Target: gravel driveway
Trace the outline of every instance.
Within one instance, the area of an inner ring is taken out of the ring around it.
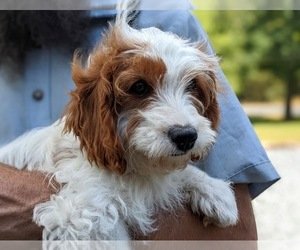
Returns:
[[[281,240],[290,241],[300,241],[300,145],[295,147],[275,148],[266,149],[270,158],[280,175],[282,179],[276,183],[253,201],[253,205],[258,229],[259,238],[260,240],[283,241]]]

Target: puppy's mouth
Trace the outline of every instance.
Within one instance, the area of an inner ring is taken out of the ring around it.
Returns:
[[[201,157],[200,155],[192,154],[190,155],[190,159],[192,162],[196,162],[199,161]],[[171,154],[171,157],[178,157],[182,156],[187,155],[188,152],[179,152],[181,153],[177,153]]]
[[[186,155],[186,152],[183,152],[179,153],[171,154],[172,157],[176,157]]]

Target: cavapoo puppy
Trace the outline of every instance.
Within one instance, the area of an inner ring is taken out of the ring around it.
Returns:
[[[47,201],[36,206],[34,210],[34,221],[40,226],[44,227],[43,238],[49,240],[130,240],[129,229],[145,234],[154,230],[153,217],[158,208],[172,212],[187,202],[195,213],[204,215],[206,222],[213,222],[222,227],[237,224],[238,212],[234,195],[229,183],[213,178],[190,164],[190,161],[198,161],[206,155],[215,141],[219,118],[219,111],[216,97],[217,81],[215,73],[218,66],[218,59],[203,52],[200,45],[180,38],[174,34],[164,32],[154,27],[138,30],[129,26],[127,11],[122,11],[117,15],[115,23],[106,32],[103,39],[90,54],[85,64],[77,53],[74,57],[72,65],[72,75],[76,88],[71,93],[71,98],[61,119],[49,127],[33,130],[0,149],[0,161],[22,169],[33,171],[40,171],[51,174],[61,186],[60,190]]]

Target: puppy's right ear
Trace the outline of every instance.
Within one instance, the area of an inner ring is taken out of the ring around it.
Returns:
[[[122,175],[126,170],[126,162],[123,157],[124,150],[117,132],[117,115],[115,110],[113,88],[111,80],[109,63],[101,52],[95,54],[89,57],[86,69],[82,66],[81,59],[76,53],[72,64],[72,78],[77,88],[70,93],[71,99],[64,113],[65,121],[64,132],[72,132],[80,139],[80,148],[85,150],[88,160],[95,163],[98,166]]]

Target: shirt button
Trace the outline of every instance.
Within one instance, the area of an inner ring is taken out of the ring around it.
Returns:
[[[38,89],[34,91],[32,96],[34,100],[39,101],[41,101],[43,99],[44,95],[43,91]]]

